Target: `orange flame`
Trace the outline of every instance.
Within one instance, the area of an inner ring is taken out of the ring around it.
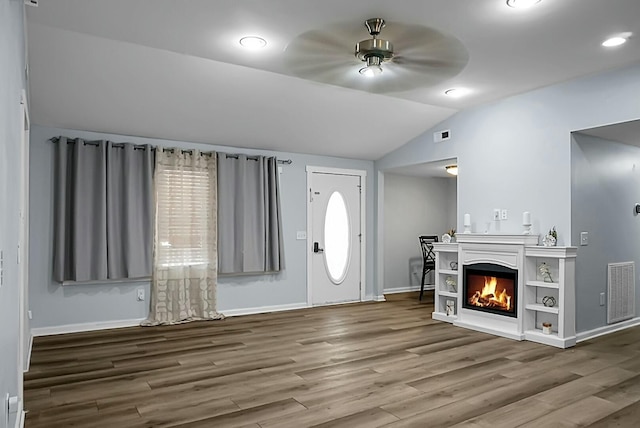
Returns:
[[[481,307],[490,307],[508,311],[511,311],[511,296],[508,295],[505,288],[500,292],[497,291],[498,278],[494,277],[485,277],[485,282],[482,291],[476,291],[474,295],[469,300],[470,304]]]

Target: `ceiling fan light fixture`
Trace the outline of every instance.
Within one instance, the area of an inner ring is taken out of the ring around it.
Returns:
[[[267,44],[266,40],[260,37],[256,36],[248,36],[242,37],[239,41],[240,45],[246,48],[251,49],[259,49],[264,48]]]
[[[382,74],[383,70],[381,66],[382,59],[375,55],[371,55],[366,57],[366,63],[367,65],[359,70],[360,74],[361,74],[367,77],[374,77],[378,75]]]
[[[506,0],[506,4],[510,7],[518,9],[525,9],[530,7],[540,2],[542,0]]]
[[[381,74],[383,70],[381,64],[385,61],[393,58],[393,45],[389,41],[378,38],[380,32],[385,25],[385,21],[380,18],[372,18],[365,21],[365,26],[372,38],[361,41],[356,44],[355,51],[355,56],[361,61],[366,62],[366,66],[359,70],[360,74],[369,77],[373,77]]]
[[[445,166],[446,172],[451,175],[456,176],[458,175],[458,168],[457,164],[453,164],[455,165],[449,165]]]

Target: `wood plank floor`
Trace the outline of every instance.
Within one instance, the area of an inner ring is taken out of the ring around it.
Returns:
[[[26,428],[85,427],[95,428],[144,427],[453,427],[640,427],[640,327],[584,342],[568,350],[490,336],[431,320],[432,304],[428,299],[419,302],[415,293],[388,296],[388,302],[363,303],[230,318],[225,320],[161,327],[139,327],[35,338],[30,370],[25,376]]]

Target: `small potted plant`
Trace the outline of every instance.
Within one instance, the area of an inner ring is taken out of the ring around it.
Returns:
[[[453,229],[449,229],[446,233],[442,235],[442,239],[441,237],[443,243],[449,243],[454,241],[455,239],[455,234],[456,230],[452,228]]]
[[[554,246],[556,246],[557,242],[557,232],[555,226],[551,229],[550,229],[548,233],[544,236],[543,241],[543,245],[547,247]]]

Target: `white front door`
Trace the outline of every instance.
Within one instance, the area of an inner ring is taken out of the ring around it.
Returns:
[[[310,254],[310,300],[313,305],[321,305],[359,301],[361,297],[361,186],[362,176],[334,173],[312,172],[310,176],[310,235],[307,241]]]

